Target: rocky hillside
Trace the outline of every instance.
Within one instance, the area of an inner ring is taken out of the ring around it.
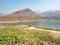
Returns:
[[[31,10],[29,9],[22,9],[24,10],[17,11],[5,16],[1,17],[0,16],[0,21],[19,21],[32,20],[40,20],[41,18],[41,16],[40,16]]]

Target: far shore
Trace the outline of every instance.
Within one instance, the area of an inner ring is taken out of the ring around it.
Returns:
[[[0,23],[14,23],[25,22],[31,22],[40,21],[42,20],[26,20],[22,21],[0,21]]]

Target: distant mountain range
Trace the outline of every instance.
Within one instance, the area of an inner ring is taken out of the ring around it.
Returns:
[[[57,10],[53,11],[49,11],[41,13],[39,14],[43,17],[53,19],[60,19],[60,10]]]
[[[4,16],[4,14],[0,13],[0,16]]]
[[[41,16],[31,10],[27,8],[19,11],[17,11],[12,13],[4,16],[0,17],[0,21],[24,21],[29,20],[27,21],[34,20],[40,20],[41,18]]]

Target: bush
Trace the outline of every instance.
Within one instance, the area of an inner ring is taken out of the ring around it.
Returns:
[[[11,32],[10,33],[6,33],[0,34],[0,44],[4,44],[9,45],[7,44],[11,45],[15,45],[18,41],[18,36]]]

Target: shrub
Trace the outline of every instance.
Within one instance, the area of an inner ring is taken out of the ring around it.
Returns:
[[[11,45],[15,45],[18,41],[18,36],[11,32],[10,33],[6,33],[0,34],[0,44],[4,44],[9,45],[7,44]]]

